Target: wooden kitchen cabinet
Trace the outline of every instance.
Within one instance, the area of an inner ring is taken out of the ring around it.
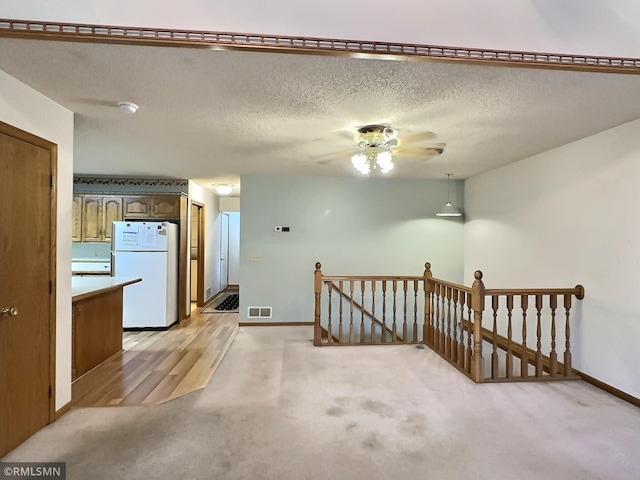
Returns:
[[[84,242],[111,242],[111,226],[113,221],[121,221],[123,218],[123,199],[119,196],[91,195],[84,195],[82,201],[82,231],[81,240]]]
[[[73,195],[72,218],[72,241],[77,242],[82,241],[82,202],[83,198],[82,195]]]
[[[148,219],[171,220],[180,218],[180,195],[147,195],[143,196],[128,196],[123,198],[124,208],[124,219]]]
[[[122,324],[122,304],[123,292],[122,288],[78,301],[73,303],[72,346],[72,382],[109,358],[122,350],[123,329]]]

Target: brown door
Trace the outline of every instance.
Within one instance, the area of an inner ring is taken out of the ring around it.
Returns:
[[[0,458],[50,422],[52,401],[50,397],[51,371],[51,326],[52,322],[50,284],[53,269],[51,236],[52,180],[53,159],[55,146],[44,148],[18,138],[31,138],[25,133],[0,122]]]

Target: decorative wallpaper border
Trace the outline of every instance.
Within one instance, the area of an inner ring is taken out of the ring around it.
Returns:
[[[106,185],[129,186],[182,187],[188,187],[188,180],[178,179],[151,179],[129,178],[94,177],[74,176],[73,181],[74,185]]]

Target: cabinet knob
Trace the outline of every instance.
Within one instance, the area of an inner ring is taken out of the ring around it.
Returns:
[[[16,316],[18,315],[18,311],[16,307],[1,307],[0,310],[0,316],[4,317],[11,316]]]

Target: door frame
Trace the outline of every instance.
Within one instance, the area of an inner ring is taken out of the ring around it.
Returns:
[[[198,223],[197,256],[197,280],[196,305],[202,308],[205,304],[205,284],[204,278],[205,268],[204,256],[205,254],[205,236],[205,205],[195,200],[191,200],[191,208],[196,207],[198,214]]]
[[[57,177],[58,169],[57,144],[20,129],[4,122],[0,121],[0,133],[37,146],[49,150],[50,154],[51,190],[50,194],[51,200],[50,223],[50,265],[49,322],[49,383],[50,387],[49,404],[49,424],[56,420],[56,297],[57,287],[56,282],[57,252],[56,248],[57,242]],[[61,414],[67,411],[62,407]]]

